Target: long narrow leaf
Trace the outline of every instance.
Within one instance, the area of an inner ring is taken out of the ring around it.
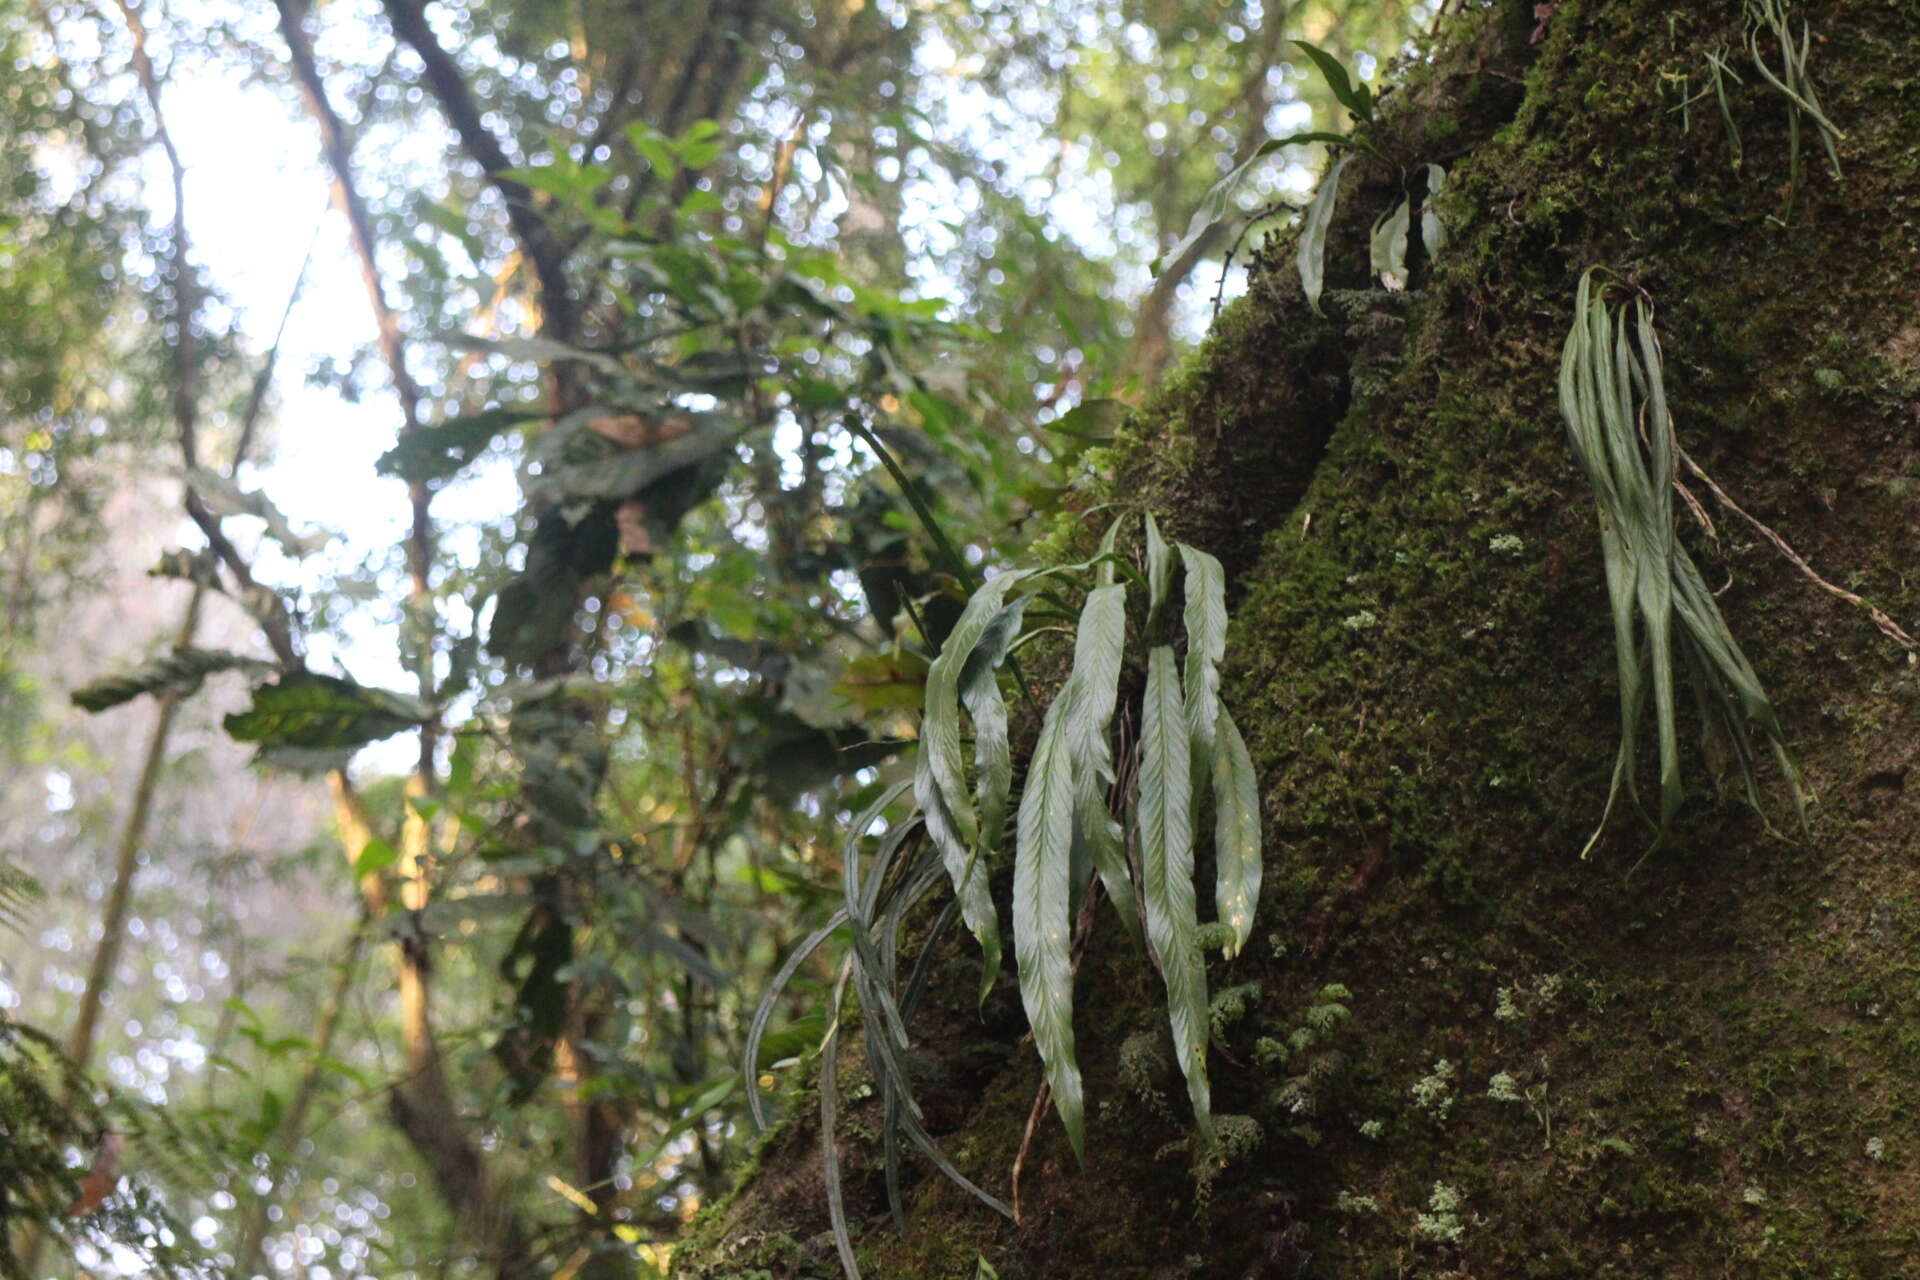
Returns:
[[[1011,789],[1013,768],[1005,700],[998,683],[998,673],[1019,630],[1030,596],[1013,601],[997,613],[967,661],[961,676],[961,697],[974,727],[980,858],[989,860],[1000,845]]]
[[[1350,139],[1340,134],[1318,131],[1306,131],[1263,142],[1246,160],[1237,165],[1209,189],[1192,217],[1182,238],[1151,265],[1152,273],[1158,275],[1165,264],[1179,261],[1204,237],[1213,231],[1229,214],[1231,200],[1252,170],[1263,160],[1274,152],[1293,145],[1318,142],[1329,146],[1350,145]]]
[[[860,1280],[861,1273],[851,1239],[845,1208],[836,1135],[838,1104],[837,1058],[840,1027],[839,1012],[852,967],[850,956],[843,964],[833,992],[832,1023],[823,1042],[819,1084],[821,1127],[822,1169],[834,1242],[847,1280]]]
[[[1233,938],[1224,951],[1229,959],[1243,950],[1250,937],[1262,879],[1261,816],[1257,782],[1246,745],[1231,715],[1222,707],[1213,762],[1213,787],[1215,807],[1216,903],[1218,921],[1233,930]]]
[[[1183,618],[1187,636],[1184,690],[1193,754],[1193,776],[1203,784],[1210,781],[1216,724],[1221,713],[1219,664],[1225,654],[1227,621],[1223,569],[1217,558],[1181,542],[1178,547],[1185,571],[1185,606]]]
[[[1403,198],[1399,205],[1376,224],[1370,242],[1371,269],[1389,292],[1404,291],[1408,282],[1407,260],[1411,222],[1411,201]]]
[[[988,884],[989,869],[983,864],[978,818],[964,773],[959,714],[959,687],[969,659],[992,625],[1010,588],[1030,575],[1011,571],[989,580],[973,594],[928,672],[921,747],[915,775],[915,796],[926,818],[929,834],[943,857],[961,903],[964,921],[981,945],[984,961],[981,995],[983,1001],[997,976],[1001,951],[997,923]]]
[[[1146,565],[1149,583],[1149,609],[1145,632],[1150,637],[1157,633],[1160,620],[1169,601],[1174,578],[1174,553],[1162,536],[1156,520],[1149,513],[1145,520]]]
[[[1426,164],[1427,189],[1420,216],[1421,236],[1429,262],[1436,260],[1446,243],[1446,233],[1444,225],[1438,215],[1435,202],[1444,190],[1446,175],[1445,169],[1437,164]]]
[[[1069,691],[1066,734],[1075,768],[1074,827],[1110,899],[1130,934],[1138,941],[1141,928],[1122,832],[1109,807],[1108,796],[1114,784],[1114,763],[1110,729],[1116,703],[1125,637],[1125,587],[1116,584],[1097,587],[1088,597],[1079,619]]]
[[[1014,887],[1014,935],[1022,1001],[1050,1084],[1055,1105],[1077,1157],[1084,1159],[1084,1120],[1081,1077],[1075,1060],[1071,951],[1070,889],[1075,791],[1074,764],[1062,713],[1073,697],[1063,693],[1049,708],[1025,782],[1018,817],[1018,840]]]
[[[751,1021],[743,1055],[743,1080],[751,1114],[757,1129],[764,1131],[769,1125],[758,1086],[760,1045],[779,996],[804,961],[829,937],[847,922],[847,911],[843,908],[835,913],[824,926],[810,934],[792,951],[770,982]]]
[[[1189,1096],[1202,1141],[1210,1151],[1215,1145],[1206,1062],[1209,1026],[1205,973],[1199,949],[1193,869],[1190,743],[1176,660],[1170,645],[1151,649],[1142,723],[1142,755],[1138,803],[1146,929],[1164,976],[1175,1056],[1187,1081]]]
[[[1336,162],[1323,178],[1317,193],[1308,207],[1297,251],[1297,261],[1304,293],[1314,314],[1324,316],[1320,303],[1324,285],[1326,240],[1337,205],[1339,182],[1344,169],[1354,157],[1349,155]]]

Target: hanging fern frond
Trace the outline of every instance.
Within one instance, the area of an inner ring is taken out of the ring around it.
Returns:
[[[839,1015],[848,989],[860,1004],[865,1053],[880,1100],[887,1195],[896,1222],[903,1220],[899,1156],[911,1144],[952,1181],[999,1213],[1010,1209],[959,1172],[925,1131],[904,1064],[913,1017],[930,979],[932,950],[953,920],[963,921],[984,952],[983,1000],[999,974],[1000,938],[989,881],[1005,868],[1007,813],[1013,808],[1013,930],[1019,989],[1054,1105],[1076,1155],[1085,1159],[1085,1104],[1074,1029],[1074,930],[1082,898],[1096,876],[1124,923],[1163,976],[1177,1059],[1186,1078],[1201,1152],[1216,1150],[1207,1068],[1209,1004],[1195,881],[1195,835],[1211,797],[1217,873],[1215,899],[1229,957],[1249,939],[1261,881],[1260,803],[1249,751],[1221,700],[1219,669],[1228,645],[1224,571],[1216,558],[1192,546],[1167,541],[1149,515],[1138,570],[1116,551],[1122,520],[1108,528],[1095,558],[1082,564],[1000,574],[976,589],[928,671],[919,755],[911,779],[887,789],[854,821],[843,855],[843,906],[785,961],[753,1017],[746,1040],[747,1100],[757,1125],[768,1123],[756,1076],[774,1002],[805,961],[839,930],[849,935],[821,1053],[823,1152],[836,1247],[847,1275],[858,1277],[831,1131],[838,1118]],[[1006,694],[999,683],[1010,654],[1037,633],[1028,603],[1042,600],[1048,627],[1076,615],[1062,581],[1081,589],[1070,672],[1047,710],[1015,804]],[[1147,652],[1139,768],[1118,770],[1114,734],[1126,664],[1128,587],[1145,586]],[[903,985],[899,972],[899,936],[906,913],[942,880],[955,888]],[[1136,825],[1141,856],[1137,880],[1116,806]],[[873,835],[910,791],[914,807]]]

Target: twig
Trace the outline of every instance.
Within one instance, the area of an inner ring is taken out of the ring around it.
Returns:
[[[1814,585],[1834,596],[1865,611],[1880,631],[1911,654],[1920,654],[1920,645],[1884,612],[1859,595],[1825,580],[1775,531],[1739,506],[1684,450],[1676,448],[1677,455],[1691,473],[1710,489],[1724,507],[1747,521]]]

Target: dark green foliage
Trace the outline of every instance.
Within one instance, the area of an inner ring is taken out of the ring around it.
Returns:
[[[187,697],[197,691],[206,677],[217,672],[237,671],[257,674],[273,670],[272,663],[232,652],[185,647],[159,657],[126,674],[97,680],[73,690],[71,697],[73,703],[84,711],[98,712],[123,704],[143,694],[174,694]]]
[[[348,679],[305,672],[292,672],[254,690],[250,709],[225,716],[224,727],[234,739],[270,747],[330,749],[357,747],[418,726],[430,716],[430,711],[415,700],[402,695],[363,686]]]

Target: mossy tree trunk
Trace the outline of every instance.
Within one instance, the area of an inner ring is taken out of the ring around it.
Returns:
[[[918,1167],[907,1237],[886,1222],[866,1102],[851,1102],[839,1141],[859,1247],[872,1277],[971,1277],[983,1257],[1004,1277],[1911,1276],[1920,1268],[1920,777],[1920,670],[1859,611],[1816,589],[1748,525],[1695,485],[1718,540],[1682,512],[1683,534],[1777,706],[1817,802],[1801,834],[1775,778],[1762,816],[1713,792],[1714,754],[1686,745],[1687,805],[1661,849],[1629,809],[1586,862],[1577,855],[1601,812],[1617,742],[1616,678],[1594,507],[1564,440],[1555,375],[1578,276],[1600,265],[1653,301],[1680,442],[1723,487],[1833,581],[1855,588],[1912,629],[1920,607],[1920,13],[1914,0],[1794,0],[1813,37],[1807,69],[1843,139],[1836,179],[1803,121],[1803,179],[1789,191],[1789,102],[1752,70],[1738,0],[1570,0],[1552,7],[1507,1],[1444,19],[1435,54],[1383,101],[1376,159],[1350,166],[1329,248],[1327,319],[1311,315],[1282,244],[1194,361],[1137,417],[1091,498],[1147,498],[1179,535],[1220,553],[1236,586],[1227,693],[1259,764],[1266,812],[1266,889],[1254,946],[1211,972],[1213,990],[1255,983],[1212,1054],[1215,1108],[1255,1120],[1259,1142],[1198,1187],[1184,1151],[1180,1089],[1153,1046],[1157,995],[1115,928],[1098,935],[1081,970],[1078,1021],[1090,1103],[1087,1166],[1076,1168],[1056,1123],[1043,1123],[1024,1165],[1021,1224],[1000,1221]],[[952,948],[951,1005],[928,1016],[927,1119],[964,1171],[1003,1195],[1040,1074],[1009,991],[972,1017],[966,952]],[[708,1214],[679,1260],[699,1277],[836,1275],[810,1109],[802,1101],[738,1196]],[[1365,234],[1425,162],[1446,165],[1449,247],[1399,296],[1368,288]],[[1725,82],[1743,161],[1712,97],[1674,108],[1708,86],[1708,53],[1725,53],[1743,82]]]

